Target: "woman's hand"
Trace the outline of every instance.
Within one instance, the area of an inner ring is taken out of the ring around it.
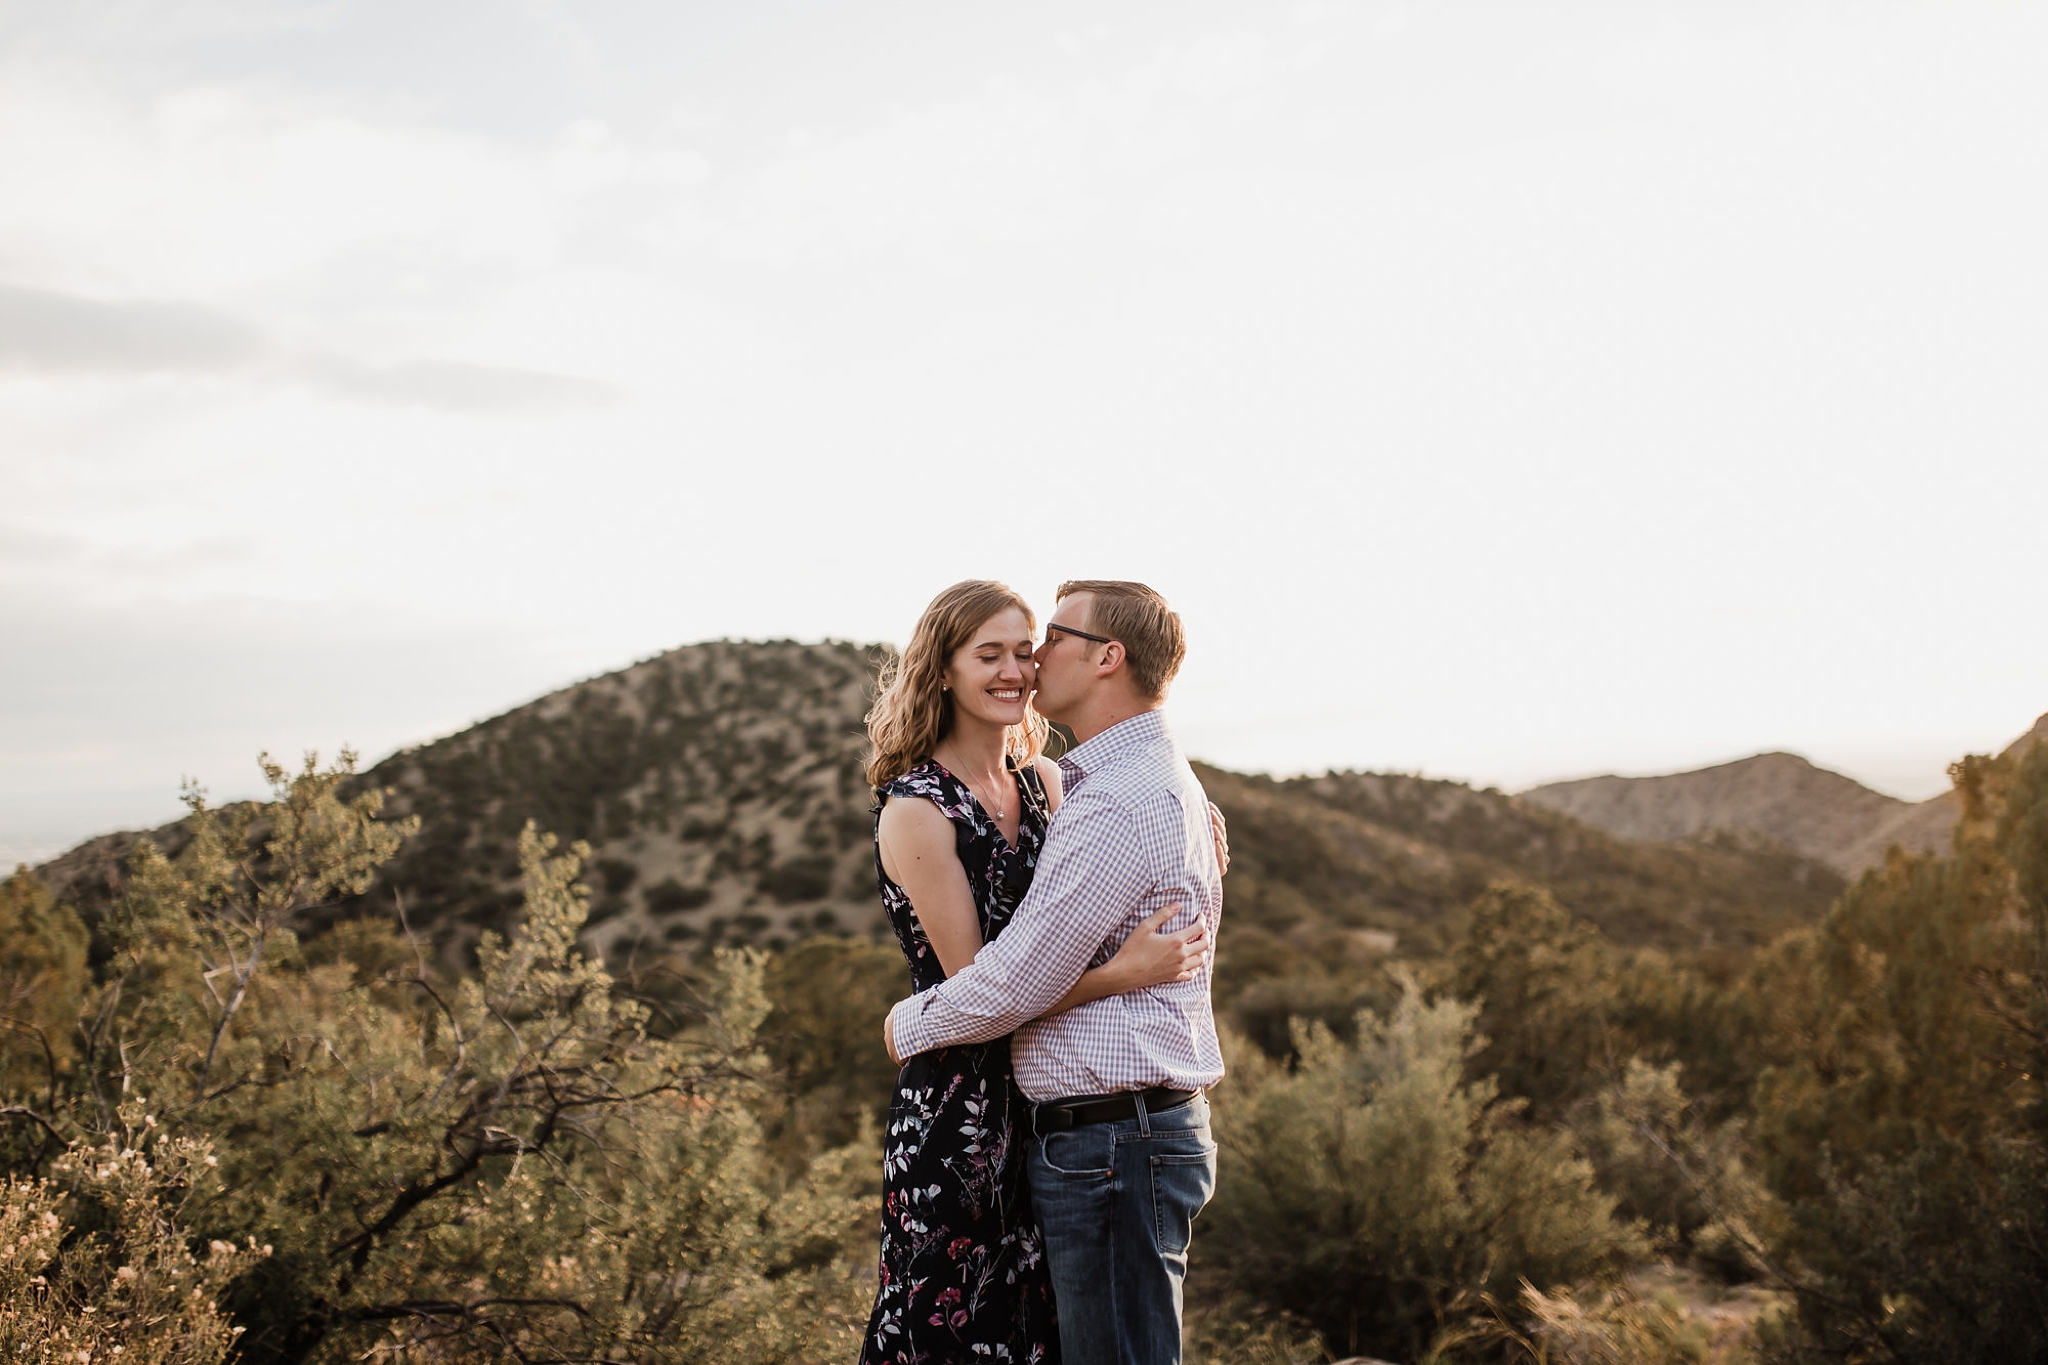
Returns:
[[[1222,811],[1211,801],[1208,806],[1212,835],[1220,874],[1227,873],[1230,862],[1226,823]]]
[[[1176,901],[1146,918],[1121,946],[1105,968],[1115,982],[1116,993],[1192,979],[1208,959],[1207,925],[1203,918],[1182,931],[1164,932],[1162,925],[1184,907]]]

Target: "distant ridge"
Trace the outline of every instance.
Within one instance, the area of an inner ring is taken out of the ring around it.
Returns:
[[[1542,785],[1521,793],[1521,798],[1628,839],[1679,840],[1723,830],[1766,838],[1851,877],[1879,863],[1893,844],[1915,853],[1945,852],[1958,810],[1951,792],[1917,804],[1897,800],[1790,753],[1772,752],[1694,771],[1640,778],[1605,776]],[[2048,713],[2006,750],[2010,754],[2048,736]]]

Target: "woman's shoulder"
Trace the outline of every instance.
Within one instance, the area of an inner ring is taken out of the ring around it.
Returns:
[[[959,820],[969,818],[970,798],[963,784],[935,760],[927,758],[877,789],[877,808],[885,817],[894,805],[912,805],[935,808],[949,819]],[[900,802],[892,802],[890,798],[908,798]]]
[[[877,788],[877,838],[885,840],[948,840],[955,836],[948,831],[970,817],[963,788],[956,792],[957,782],[941,767],[929,759]]]
[[[876,788],[878,798],[897,797],[924,797],[942,800],[948,793],[947,775],[944,769],[932,759],[926,759]]]
[[[1035,757],[1029,767],[1028,772],[1039,784],[1051,804],[1056,806],[1063,795],[1063,775],[1056,761],[1042,754]]]

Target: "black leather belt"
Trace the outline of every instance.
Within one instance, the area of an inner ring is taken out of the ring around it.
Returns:
[[[1072,1097],[1035,1104],[1033,1108],[1034,1129],[1039,1134],[1068,1130],[1078,1126],[1135,1118],[1138,1112],[1137,1099],[1141,1094],[1148,1114],[1164,1112],[1187,1102],[1201,1092],[1195,1090],[1153,1086],[1141,1092],[1122,1092],[1112,1095]]]

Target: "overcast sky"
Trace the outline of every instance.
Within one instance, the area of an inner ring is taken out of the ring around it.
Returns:
[[[33,857],[103,829],[169,818],[183,774],[229,796],[253,790],[255,753],[354,744],[370,759],[683,642],[723,636],[901,640],[933,591],[963,576],[1003,577],[1045,606],[1063,576],[1143,577],[1184,610],[1193,645],[1174,706],[1192,752],[1240,769],[1413,769],[1516,788],[1555,776],[1672,770],[1785,747],[1905,797],[1931,795],[1950,757],[2004,743],[2048,705],[2041,510],[2048,505],[2048,5],[2019,3],[1042,3],[1026,6],[336,0],[0,4],[0,856]]]

